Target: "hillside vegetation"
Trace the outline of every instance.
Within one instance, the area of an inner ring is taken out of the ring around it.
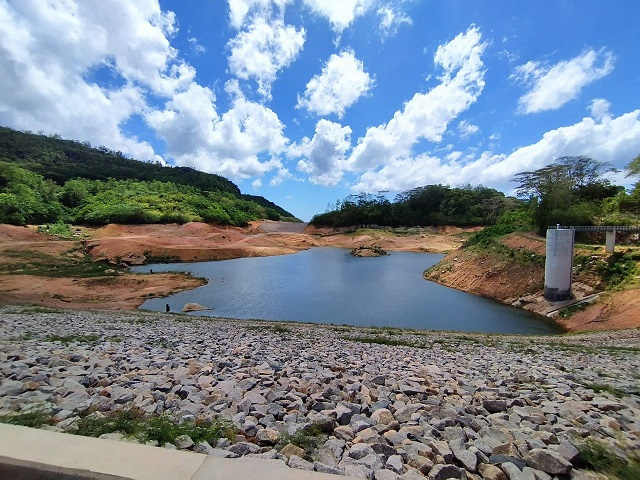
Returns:
[[[291,213],[262,197],[242,194],[236,185],[223,177],[184,167],[167,167],[126,158],[122,153],[109,150],[105,147],[94,148],[87,144],[58,138],[19,132],[0,126],[0,223],[8,223],[17,225],[62,222],[100,225],[110,223],[180,223],[200,221],[245,227],[249,221],[262,219],[281,220],[296,220]]]
[[[468,186],[461,188],[453,188],[442,185],[427,185],[398,194],[392,202],[387,199],[384,192],[374,195],[366,194],[352,195],[340,201],[326,212],[314,216],[310,223],[316,226],[342,227],[359,225],[402,226],[439,226],[443,225],[466,226],[492,225],[504,211],[511,209],[522,203],[516,199],[506,197],[503,193],[491,188],[480,186]]]

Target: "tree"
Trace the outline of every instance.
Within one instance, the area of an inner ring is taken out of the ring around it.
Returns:
[[[638,155],[635,159],[630,162],[626,167],[628,177],[635,176],[640,177],[640,155]]]
[[[618,189],[611,188],[608,181],[602,179],[602,175],[609,170],[609,165],[585,156],[560,157],[553,163],[537,170],[518,173],[512,180],[519,183],[516,192],[520,198],[528,198],[532,207],[534,219],[540,234],[544,234],[548,226],[558,223],[563,224],[592,224],[593,211],[588,206],[589,197],[598,196],[598,192],[612,193],[614,196]]]

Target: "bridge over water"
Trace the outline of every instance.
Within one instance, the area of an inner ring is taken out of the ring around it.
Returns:
[[[544,296],[547,301],[554,302],[568,300],[571,296],[571,290],[573,267],[574,236],[576,231],[601,232],[606,232],[605,249],[606,253],[614,253],[616,232],[640,232],[640,226],[566,226],[556,225],[548,228],[546,236],[546,250]]]

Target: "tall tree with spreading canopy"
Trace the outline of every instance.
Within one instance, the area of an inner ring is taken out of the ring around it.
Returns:
[[[559,158],[553,163],[534,171],[523,172],[516,174],[513,180],[519,184],[515,193],[522,198],[528,198],[533,211],[533,217],[540,234],[544,234],[548,226],[556,224],[571,225],[588,225],[593,223],[593,202],[615,195],[619,189],[603,178],[604,173],[610,170],[609,165],[586,156],[567,156]]]

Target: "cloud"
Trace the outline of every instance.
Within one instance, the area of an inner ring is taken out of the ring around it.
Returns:
[[[236,29],[240,29],[252,12],[259,15],[266,16],[270,15],[272,7],[276,7],[281,11],[283,11],[287,4],[291,2],[291,0],[228,0],[230,24]]]
[[[377,171],[364,172],[352,188],[354,192],[386,190],[399,191],[427,184],[441,183],[453,185],[462,185],[468,183],[485,185],[508,190],[514,187],[508,182],[516,173],[536,169],[551,163],[560,156],[587,155],[600,161],[611,163],[614,167],[621,168],[640,151],[640,110],[635,110],[615,118],[606,116],[598,120],[588,117],[573,125],[562,127],[546,132],[538,142],[517,149],[509,154],[496,154],[487,150],[477,157],[440,158],[427,154],[406,158],[396,158]]]
[[[303,97],[298,96],[297,108],[304,108],[319,115],[337,114],[339,119],[343,116],[346,109],[357,101],[361,96],[366,95],[373,85],[374,80],[364,69],[363,63],[355,58],[354,51],[346,50],[337,55],[333,53],[323,68],[321,74],[313,77],[307,84]]]
[[[525,114],[557,109],[574,99],[578,97],[583,88],[595,81],[609,74],[614,68],[615,59],[612,53],[604,49],[597,51],[590,49],[570,60],[561,61],[554,65],[549,66],[533,60],[518,66],[510,77],[532,88],[518,100],[518,111]]]
[[[87,140],[97,145],[103,144],[144,160],[159,160],[150,144],[124,134],[121,127],[133,116],[142,114],[147,108],[147,94],[169,96],[186,88],[193,80],[196,70],[180,59],[168,40],[177,32],[173,12],[162,12],[156,0],[133,2],[117,0],[106,3],[98,0],[70,1],[59,3],[25,0],[18,2],[0,2],[0,101],[0,123],[12,127],[60,134],[64,137]],[[98,84],[95,77],[98,72],[106,72],[114,80],[112,85]]]
[[[251,183],[252,187],[254,190],[255,191],[259,190],[262,186],[262,182],[260,179],[256,179]]]
[[[180,165],[188,165],[207,172],[216,173],[238,179],[262,175],[270,170],[283,168],[278,155],[284,152],[287,142],[283,132],[284,126],[273,111],[263,105],[247,100],[241,93],[235,82],[231,82],[226,91],[234,97],[230,110],[221,115],[217,114],[214,93],[208,88],[193,84],[188,90],[177,95],[165,105],[164,109],[151,112],[146,116],[147,122],[166,143],[169,155]]]
[[[416,93],[404,106],[403,111],[396,111],[393,117],[388,123],[368,128],[364,137],[359,139],[358,143],[347,162],[347,167],[353,171],[369,170],[391,161],[409,156],[413,146],[422,139],[434,142],[440,141],[450,122],[467,109],[476,101],[484,87],[484,64],[480,58],[487,44],[481,42],[481,35],[477,27],[472,27],[446,44],[439,46],[434,57],[434,64],[442,68],[441,83],[426,93]]]
[[[478,126],[472,124],[465,120],[461,120],[458,124],[457,128],[460,133],[460,137],[463,139],[466,139],[478,132],[480,130]]]
[[[396,34],[399,27],[403,24],[412,25],[412,19],[402,12],[395,10],[390,4],[382,6],[378,9],[377,14],[381,17],[379,29],[381,36],[383,40]]]
[[[329,20],[335,33],[340,34],[353,23],[356,18],[364,14],[376,4],[375,0],[303,0],[306,5],[315,13]]]
[[[188,41],[193,51],[196,55],[204,54],[206,51],[206,47],[203,46],[199,44],[197,38],[193,37],[189,37]]]
[[[602,98],[593,99],[589,106],[589,110],[592,116],[596,121],[600,121],[604,118],[609,116],[610,102]]]
[[[302,49],[305,41],[306,32],[303,28],[298,30],[293,26],[284,24],[283,19],[271,19],[255,17],[246,30],[239,32],[237,36],[229,41],[228,46],[231,51],[228,61],[231,73],[241,79],[246,80],[253,78],[258,82],[258,91],[264,98],[270,98],[271,85],[275,80],[278,72],[287,67],[294,61]]]
[[[305,137],[300,143],[291,147],[288,153],[289,157],[306,157],[299,161],[297,166],[298,170],[307,173],[312,183],[327,186],[336,185],[341,179],[345,154],[351,146],[350,136],[352,132],[350,128],[321,118],[316,125],[315,134],[312,139]]]

